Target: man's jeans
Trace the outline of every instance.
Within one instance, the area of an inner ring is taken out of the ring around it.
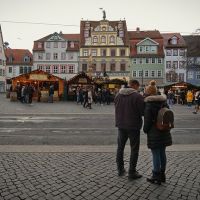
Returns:
[[[118,170],[123,170],[124,168],[124,150],[126,143],[129,137],[130,143],[131,151],[129,167],[129,174],[135,173],[138,159],[140,142],[140,130],[128,129],[119,129],[118,132],[118,140],[117,157],[116,159]]]
[[[152,154],[153,158],[153,171],[156,172],[165,172],[167,159],[166,158],[166,151],[165,153],[166,148],[164,147],[156,149],[151,149]]]

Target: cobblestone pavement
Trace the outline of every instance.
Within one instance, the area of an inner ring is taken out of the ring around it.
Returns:
[[[0,200],[4,199],[7,200],[32,199],[41,200],[46,199],[51,200],[65,199],[63,200],[74,199],[78,200],[80,199],[91,200],[95,199],[100,200],[122,200],[129,199],[134,200],[136,199],[143,200],[147,199],[152,200],[158,199],[163,200],[173,200],[177,199],[200,200],[200,151],[192,152],[168,152],[168,160],[167,183],[158,186],[146,182],[146,178],[151,174],[151,157],[150,152],[141,152],[138,165],[138,170],[144,175],[140,180],[129,182],[126,177],[118,177],[116,174],[115,157],[115,153],[0,153]],[[126,169],[128,166],[128,153],[125,157]]]

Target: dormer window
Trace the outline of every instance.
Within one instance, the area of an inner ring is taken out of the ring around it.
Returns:
[[[172,45],[176,45],[177,43],[177,37],[172,37],[170,42],[171,42]]]
[[[103,36],[101,38],[101,43],[106,43],[106,38],[107,37]]]
[[[70,48],[74,48],[74,42],[70,42]]]
[[[25,56],[24,58],[24,62],[30,62],[30,57],[29,56]]]
[[[98,39],[97,36],[94,36],[93,39],[93,43],[98,43]]]
[[[119,32],[119,37],[124,37],[124,32],[125,31],[121,30]]]
[[[13,57],[11,55],[9,58],[9,62],[12,63],[13,61]]]
[[[42,47],[42,43],[40,41],[38,44],[38,48],[41,49]]]
[[[102,27],[102,31],[106,31],[106,27]]]
[[[115,37],[114,36],[110,36],[110,43],[115,43]]]

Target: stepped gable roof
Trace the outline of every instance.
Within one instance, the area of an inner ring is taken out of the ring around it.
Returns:
[[[180,47],[186,48],[186,44],[184,39],[180,33],[163,33],[162,36],[164,40],[164,46],[167,47],[171,47],[169,48],[173,47],[182,48]],[[170,43],[171,39],[175,36],[179,39],[178,40],[177,44],[172,44]]]
[[[5,49],[6,60],[6,64],[9,65],[31,65],[29,66],[33,65],[33,57],[31,52],[27,49],[14,49],[9,48]],[[25,56],[26,56],[30,57],[30,61],[24,61]],[[11,62],[11,58],[12,56],[12,60]]]
[[[138,30],[134,31],[130,31],[128,32],[129,36],[130,44],[130,57],[141,58],[148,58],[158,57],[162,58],[164,57],[163,44],[163,38],[159,31],[157,30],[143,31]],[[146,53],[144,54],[138,54],[137,51],[137,44],[145,39],[149,39],[154,41],[159,44],[158,49],[158,50],[157,54]]]
[[[108,22],[111,27],[115,30],[115,27],[118,27],[118,25],[121,21],[122,25],[123,23],[124,37],[122,38],[125,46],[129,46],[129,40],[128,36],[127,25],[125,20],[113,21],[103,20],[99,20],[101,21],[81,21],[80,24],[80,46],[84,46],[85,42],[84,32],[85,26],[86,23],[90,23],[90,27],[93,27],[94,30],[97,26],[99,26],[101,22]]]
[[[186,43],[187,47],[187,56],[190,57],[200,57],[200,35],[187,35],[183,36],[183,37]]]

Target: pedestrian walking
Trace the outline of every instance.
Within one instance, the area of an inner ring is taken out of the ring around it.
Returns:
[[[151,81],[149,87],[148,85],[145,91],[146,95],[145,102],[144,121],[144,125],[143,130],[145,131],[143,132],[147,134],[147,144],[149,149],[151,149],[152,155],[153,164],[152,177],[147,179],[148,182],[159,184],[166,181],[166,177],[165,174],[167,161],[166,154],[166,147],[172,145],[172,140],[170,132],[170,129],[165,130],[161,130],[157,128],[156,124],[158,116],[158,114],[161,108],[167,108],[168,106],[166,102],[167,99],[163,96],[159,95],[157,95],[157,89],[155,83],[155,81]]]
[[[25,86],[23,84],[21,91],[21,102],[24,103],[25,103]]]
[[[53,103],[54,87],[53,84],[51,84],[49,90],[49,97],[48,101],[49,103]]]
[[[194,97],[192,92],[190,91],[192,90],[188,90],[187,95],[187,103],[188,107],[191,107],[192,105],[193,99]]]
[[[27,88],[28,98],[28,103],[31,104],[32,104],[32,100],[34,91],[34,88],[30,83]]]
[[[92,89],[89,89],[88,94],[88,103],[86,107],[90,109],[92,109],[91,104],[92,106],[93,99],[92,95],[93,97],[92,93]]]
[[[84,100],[83,107],[86,108],[88,104],[88,90],[86,88],[86,91],[84,93]]]
[[[170,107],[171,109],[174,103],[174,100],[175,96],[173,91],[170,89],[167,94],[167,100],[168,104]]]
[[[142,118],[144,110],[144,100],[142,96],[138,93],[139,86],[139,82],[136,80],[129,80],[129,87],[120,89],[119,93],[116,96],[114,101],[115,103],[115,117],[116,127],[118,127],[118,142],[116,162],[117,162],[118,175],[121,176],[125,175],[126,172],[124,166],[124,150],[126,143],[129,138],[130,144],[131,151],[129,167],[128,176],[129,180],[137,179],[143,177],[136,170],[139,152],[140,140],[140,130],[142,126]]]
[[[195,95],[195,111],[192,113],[197,114],[200,108],[200,90],[196,92]]]

